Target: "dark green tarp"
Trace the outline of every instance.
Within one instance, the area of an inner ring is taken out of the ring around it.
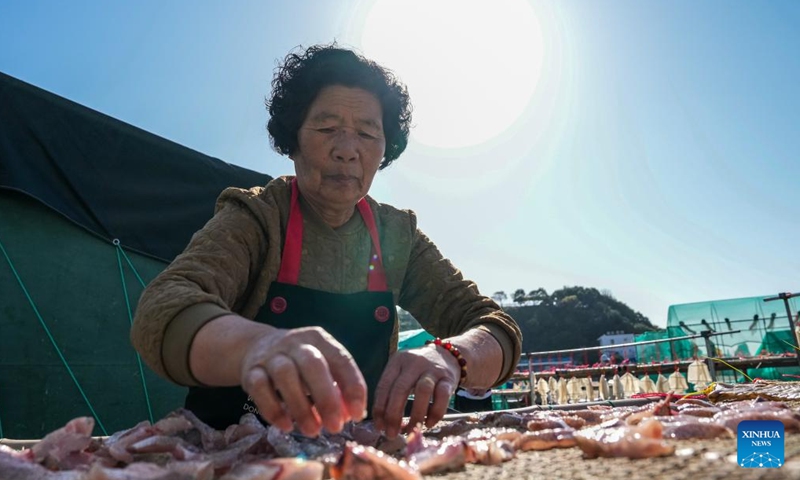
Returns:
[[[216,197],[227,186],[248,187],[267,184],[271,177],[206,156],[0,73],[0,251],[0,438],[39,438],[77,416],[94,416],[98,421],[93,434],[101,435],[130,427],[143,420],[156,419],[183,404],[184,390],[159,378],[140,364],[129,341],[130,315],[143,288],[186,245],[192,234],[211,217]]]
[[[433,340],[435,337],[423,329],[413,329],[415,330],[410,330],[399,332],[398,339],[398,350],[403,350],[417,348],[425,345],[425,342],[429,340]]]
[[[227,186],[249,187],[266,184],[272,177],[215,159],[8,76],[0,73],[0,189],[13,189],[30,195],[87,229],[109,239],[118,238],[125,247],[169,261],[182,251],[192,234],[207,221],[217,196]]]

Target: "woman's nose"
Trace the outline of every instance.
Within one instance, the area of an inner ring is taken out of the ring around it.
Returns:
[[[348,162],[355,160],[358,156],[358,133],[343,129],[338,132],[335,139],[334,144],[333,154],[336,160]]]

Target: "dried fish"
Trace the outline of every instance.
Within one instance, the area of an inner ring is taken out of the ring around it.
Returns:
[[[331,468],[331,475],[333,479],[356,480],[420,480],[421,478],[417,467],[403,460],[399,461],[388,455],[372,447],[366,447],[352,442],[348,442],[338,463]]]
[[[548,394],[550,390],[548,382],[540,377],[536,385],[536,389],[539,394],[541,399],[542,405],[548,405]]]
[[[694,385],[695,391],[699,391],[704,389],[713,382],[707,364],[702,360],[698,359],[689,364],[687,371],[687,378],[688,382]]]
[[[608,425],[603,424],[576,432],[574,437],[586,458],[607,457],[626,457],[632,459],[666,456],[674,453],[675,447],[663,441],[661,423],[654,419],[646,419],[636,426],[617,423]]]
[[[709,400],[715,403],[726,401],[733,401],[746,400],[760,398],[765,400],[780,401],[795,401],[800,400],[800,382],[783,382],[758,380],[752,383],[731,385],[732,384],[717,383],[713,391],[708,394]]]
[[[669,380],[663,374],[659,373],[655,382],[656,386],[656,392],[661,393],[667,393],[671,391],[670,386]]]
[[[639,393],[656,393],[656,386],[652,379],[651,379],[649,375],[643,375],[639,381]]]
[[[669,384],[669,390],[677,394],[681,394],[685,393],[688,388],[688,384],[686,378],[677,370],[668,377]]]
[[[595,398],[594,387],[593,382],[591,377],[584,377],[583,380],[584,398],[588,401],[592,402]]]
[[[517,449],[522,451],[539,450],[547,450],[555,448],[569,448],[576,445],[575,435],[575,430],[571,428],[555,428],[526,433],[522,434],[513,444]]]
[[[682,421],[663,425],[663,430],[662,434],[664,438],[679,440],[694,439],[703,439],[703,440],[720,438],[725,439],[731,439],[736,437],[733,431],[723,425],[712,422],[688,421]]]
[[[598,385],[599,383],[599,395],[601,400],[607,400],[611,398],[609,388],[608,382],[604,374],[599,377]]]
[[[629,372],[627,372],[620,377],[625,397],[629,398],[634,394],[638,393],[639,389],[639,380]]]

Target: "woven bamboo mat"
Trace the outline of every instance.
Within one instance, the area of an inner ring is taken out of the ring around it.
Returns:
[[[800,433],[785,436],[784,466],[776,469],[752,469],[740,467],[737,463],[737,439],[695,440],[666,441],[676,446],[676,455],[667,457],[631,460],[626,458],[606,458],[584,459],[580,447],[534,452],[519,452],[515,459],[498,466],[467,465],[465,470],[431,477],[452,480],[515,480],[519,479],[588,480],[612,479],[617,480],[679,480],[683,479],[702,480],[708,479],[737,480],[762,479],[766,480],[787,479],[800,479]],[[800,412],[800,400],[787,400],[786,404],[796,412]],[[796,386],[800,390],[799,381]]]
[[[606,458],[584,459],[578,447],[537,452],[520,452],[515,460],[496,466],[467,465],[464,471],[429,477],[456,480],[481,480],[556,479],[596,480],[603,479],[626,480],[691,479],[695,480],[800,479],[800,434],[790,434],[785,439],[785,466],[775,469],[748,469],[739,467],[736,461],[736,439],[676,441],[672,442],[676,447],[676,455],[669,457],[632,460],[621,458]]]

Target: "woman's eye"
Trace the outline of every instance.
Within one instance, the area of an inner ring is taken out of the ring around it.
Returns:
[[[334,133],[336,129],[332,128],[318,128],[317,131],[321,133]]]
[[[359,136],[363,138],[370,139],[374,139],[377,138],[373,135],[366,132],[359,132]]]

